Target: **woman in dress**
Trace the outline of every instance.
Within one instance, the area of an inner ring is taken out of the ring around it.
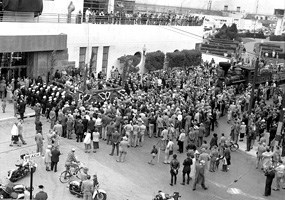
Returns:
[[[51,151],[52,145],[48,145],[45,153],[44,159],[46,167],[46,171],[50,171],[51,169],[51,155],[52,157]]]
[[[10,103],[12,103],[13,94],[12,90],[13,92],[13,85],[12,87],[11,83],[7,86],[6,91],[7,89],[7,101]]]

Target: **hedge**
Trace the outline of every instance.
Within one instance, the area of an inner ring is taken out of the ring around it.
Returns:
[[[270,41],[285,41],[285,35],[277,35],[279,36],[275,35],[271,35],[269,38]]]
[[[201,63],[202,55],[200,51],[194,50],[181,50],[183,51],[178,51],[171,53],[167,53],[168,67],[170,68],[181,67],[185,67],[196,66],[200,64]]]
[[[200,51],[194,50],[183,50],[180,52],[184,53],[185,57],[185,61],[184,66],[188,67],[191,66],[196,66],[200,64],[202,59],[202,55]]]
[[[267,37],[263,34],[265,33],[255,33],[247,32],[245,33],[241,33],[237,35],[242,38],[244,37],[249,38],[257,38],[264,39]]]
[[[166,54],[168,62],[168,67],[171,68],[180,67],[184,67],[185,59],[186,59],[184,53],[183,53],[179,51],[175,51],[177,52],[169,53]]]
[[[165,54],[164,53],[160,51],[155,51],[157,52],[151,52],[146,54],[145,67],[148,71],[154,71],[158,70],[163,69],[164,63]]]

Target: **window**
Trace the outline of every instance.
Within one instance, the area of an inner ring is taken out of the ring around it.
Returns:
[[[92,47],[91,62],[91,67],[90,71],[94,73],[95,75],[97,71],[97,61],[98,47]]]
[[[228,5],[225,5],[224,7],[224,11],[228,11]]]
[[[79,58],[79,67],[80,69],[84,69],[86,56],[86,51],[87,47],[80,47]]]
[[[102,71],[106,76],[107,74],[108,59],[109,50],[109,46],[104,46],[103,49],[103,58],[102,67]]]
[[[240,12],[240,8],[241,9],[238,5],[237,10],[237,12]]]

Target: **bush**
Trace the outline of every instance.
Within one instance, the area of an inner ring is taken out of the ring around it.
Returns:
[[[263,32],[255,33],[248,32],[239,34],[237,35],[242,38],[244,37],[249,38],[256,38],[265,39],[266,37]]]
[[[180,51],[176,51],[172,53],[167,53],[168,67],[170,68],[181,67],[185,67],[196,66],[200,64],[202,59],[202,55],[200,51],[194,50],[184,50]]]
[[[184,54],[185,58],[184,65],[185,67],[196,66],[200,64],[202,59],[202,55],[200,51],[194,50],[182,50],[181,52]]]
[[[163,52],[159,51],[155,52],[151,52],[146,54],[145,67],[148,71],[154,71],[158,70],[163,69],[164,63],[165,54]]]
[[[269,38],[270,41],[285,41],[285,35],[277,35],[279,36],[275,35],[271,35]]]
[[[238,33],[237,27],[235,23],[234,23],[229,27],[227,27],[226,24],[224,24],[217,34],[216,33],[215,38],[231,40],[239,40],[238,36],[237,32]]]
[[[184,67],[185,59],[185,54],[179,51],[175,51],[177,52],[169,53],[166,54],[168,62],[168,67],[171,68],[180,67]]]

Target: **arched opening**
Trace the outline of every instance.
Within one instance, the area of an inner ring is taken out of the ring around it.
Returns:
[[[142,55],[141,53],[142,52],[137,52],[133,55],[139,58],[140,60]]]

